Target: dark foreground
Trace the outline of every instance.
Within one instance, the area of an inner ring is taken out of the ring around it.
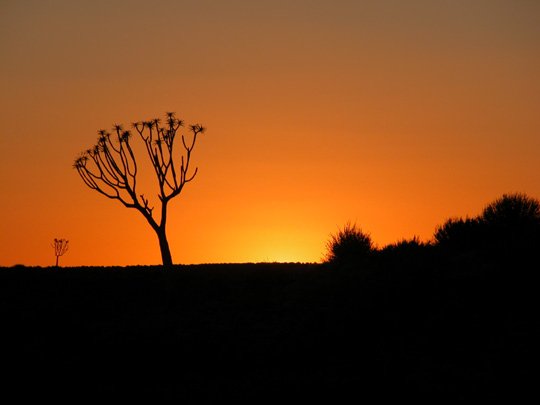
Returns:
[[[2,326],[2,395],[14,394],[23,399],[85,400],[132,400],[198,403],[234,399],[241,401],[339,400],[348,396],[355,400],[414,398],[440,400],[519,398],[536,391],[538,362],[533,354],[538,344],[538,264],[514,259],[489,263],[400,257],[397,261],[390,258],[373,263],[364,263],[348,269],[333,269],[320,265],[286,264],[207,265],[174,267],[37,269],[25,268],[0,269],[0,311]]]

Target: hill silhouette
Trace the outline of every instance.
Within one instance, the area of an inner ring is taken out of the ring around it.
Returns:
[[[353,254],[347,263],[309,264],[221,264],[192,266],[104,268],[0,268],[0,314],[2,321],[4,392],[15,394],[20,399],[90,400],[215,402],[226,400],[241,402],[348,400],[481,400],[519,399],[535,393],[538,337],[537,318],[540,252],[535,221],[498,234],[490,230],[494,223],[485,213],[471,220],[452,220],[437,229],[434,243],[422,243],[418,239],[404,240],[378,250],[361,238],[360,248],[371,247],[370,253],[359,260]],[[494,208],[506,207],[507,200]]]
[[[435,255],[403,257],[387,255],[358,272],[334,272],[323,265],[281,264],[215,265],[176,267],[165,273],[158,268],[70,268],[53,272],[46,269],[1,269],[0,274],[4,346],[8,355],[4,359],[6,387],[15,388],[20,397],[88,398],[213,401],[224,399],[249,400],[276,398],[335,398],[347,394],[356,399],[383,398],[495,398],[515,396],[534,386],[532,354],[539,336],[535,328],[538,277],[529,261],[521,260],[497,264],[444,261]]]

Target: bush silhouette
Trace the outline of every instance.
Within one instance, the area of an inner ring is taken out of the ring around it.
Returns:
[[[491,226],[514,227],[536,225],[540,225],[540,203],[538,200],[521,193],[514,194],[505,194],[500,198],[489,204],[485,207],[481,215],[481,220],[485,223]]]
[[[447,220],[444,224],[438,226],[435,232],[434,237],[435,244],[445,248],[462,250],[471,249],[478,247],[483,243],[481,224],[477,218],[452,218]]]
[[[486,232],[488,242],[492,248],[504,251],[512,249],[537,248],[540,241],[540,203],[538,200],[521,193],[505,194],[486,206],[479,218],[479,220]]]
[[[393,250],[414,251],[421,248],[426,244],[422,243],[418,237],[417,235],[410,239],[403,239],[396,242],[388,245],[383,248],[383,251],[388,250]]]
[[[331,237],[327,244],[327,249],[326,262],[332,264],[356,263],[368,257],[373,250],[373,243],[369,234],[364,232],[355,224],[348,223],[334,235],[331,235]]]
[[[403,239],[396,242],[388,245],[383,248],[381,252],[386,255],[390,254],[391,255],[410,256],[419,254],[423,249],[430,245],[420,241],[419,236],[415,236],[410,239]]]
[[[512,252],[537,249],[540,242],[540,201],[517,192],[516,194],[506,194],[487,205],[479,216],[465,219],[459,218],[448,219],[445,223],[437,228],[434,235],[434,240],[436,245],[454,253],[458,252],[481,253],[495,257]]]

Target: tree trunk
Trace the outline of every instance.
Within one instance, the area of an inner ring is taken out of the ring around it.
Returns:
[[[168,242],[165,231],[165,229],[157,229],[156,232],[158,237],[161,254],[162,258],[163,266],[170,266],[174,263],[172,263],[172,258]]]

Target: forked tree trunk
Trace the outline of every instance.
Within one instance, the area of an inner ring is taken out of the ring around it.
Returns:
[[[157,235],[158,237],[163,266],[172,266],[172,258],[165,230],[166,229],[161,229],[156,230]]]
[[[153,207],[144,195],[136,193],[135,188],[137,181],[137,161],[130,143],[130,132],[123,130],[121,125],[115,125],[113,133],[103,130],[99,131],[98,143],[75,160],[75,167],[86,186],[111,199],[119,200],[125,207],[135,209],[141,213],[156,233],[159,241],[163,267],[172,266],[172,257],[165,231],[167,219],[167,205],[170,200],[180,194],[186,184],[192,181],[197,173],[197,168],[190,170],[190,161],[198,135],[203,133],[205,129],[200,124],[190,125],[192,136],[190,141],[180,134],[183,150],[178,158],[173,158],[173,146],[176,135],[183,122],[175,117],[174,113],[167,113],[166,125],[161,125],[159,119],[135,123],[133,125],[144,144],[151,164],[154,169],[159,190],[158,197],[161,204],[161,214],[159,224],[153,217]]]

